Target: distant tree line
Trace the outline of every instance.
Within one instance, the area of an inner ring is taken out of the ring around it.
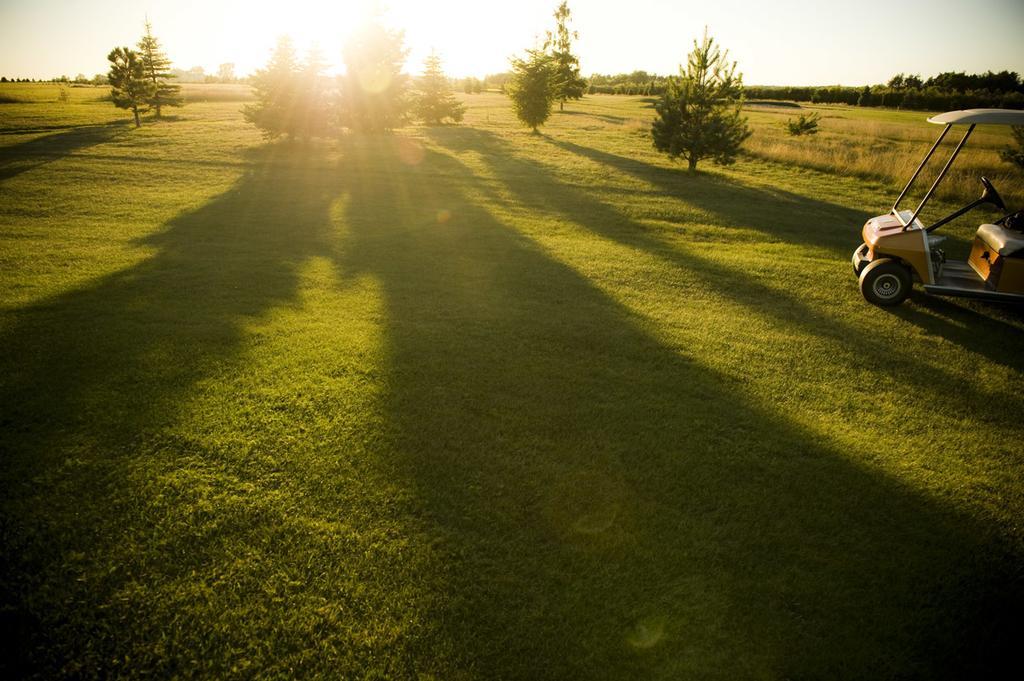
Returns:
[[[627,74],[592,74],[588,79],[587,94],[596,94],[635,95],[650,96],[662,96],[668,88],[669,77],[652,74],[642,70],[637,70]]]
[[[244,81],[235,75],[235,63],[225,63],[218,66],[217,74],[208,74],[202,66],[194,66],[187,70],[176,68],[170,70],[170,74],[179,82],[184,83],[213,83],[230,84]]]
[[[997,108],[1024,109],[1024,83],[1018,73],[1010,71],[988,72],[981,74],[969,74],[962,72],[946,72],[927,79],[914,75],[897,74],[886,83],[869,86],[749,86],[744,88],[748,99],[765,100],[776,100],[870,107],[884,107],[917,110],[950,110],[972,108]],[[593,74],[589,79],[588,94],[661,96],[667,88],[668,78],[643,71],[635,71],[627,74]]]
[[[487,78],[481,79],[473,77],[467,77],[458,82],[462,91],[466,94],[479,94],[487,90]]]
[[[508,84],[513,79],[513,73],[510,71],[506,71],[495,74],[488,74],[484,77],[483,82],[486,89],[496,89],[503,93],[504,93]]]
[[[997,108],[1024,109],[1024,85],[1018,73],[1009,71],[995,72],[990,71],[983,74],[968,74],[961,72],[945,72],[925,80],[916,75],[897,74],[885,84],[857,87],[841,86],[815,87],[759,87],[747,88],[748,96],[753,99],[776,99],[816,103],[835,103],[866,107],[884,107],[917,110],[950,110],[974,108]]]
[[[64,75],[47,79],[43,79],[23,78],[0,76],[0,83],[56,83],[80,85],[103,85],[107,84],[107,79],[105,74],[97,74],[90,78],[82,74],[78,74],[74,79]]]

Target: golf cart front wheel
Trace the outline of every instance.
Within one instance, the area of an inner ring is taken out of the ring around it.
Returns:
[[[895,306],[900,304],[909,296],[912,286],[912,278],[908,268],[893,259],[883,258],[874,261],[867,265],[861,273],[859,280],[861,293],[868,302],[880,306]]]
[[[862,243],[854,252],[851,259],[854,274],[858,279],[863,270],[870,262],[868,259],[868,254],[869,250],[866,243]]]

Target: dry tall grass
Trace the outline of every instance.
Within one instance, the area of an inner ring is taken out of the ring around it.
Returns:
[[[867,116],[858,109],[820,109],[822,116],[817,135],[797,137],[789,136],[782,125],[791,111],[768,111],[759,108],[751,110],[751,122],[754,133],[746,145],[746,152],[753,157],[782,162],[837,174],[860,177],[889,184],[896,192],[906,183],[941,130],[939,126],[925,123],[926,114],[914,112],[867,112]],[[1024,208],[1024,173],[1000,159],[998,151],[1011,142],[1008,127],[985,126],[977,128],[937,192],[939,198],[954,201],[971,200],[981,194],[980,178],[983,174],[994,183],[1011,208]],[[915,186],[915,194],[921,197],[945,162],[964,130],[958,127],[949,133]]]

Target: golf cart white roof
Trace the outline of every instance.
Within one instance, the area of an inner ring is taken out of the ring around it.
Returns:
[[[939,124],[987,124],[1024,126],[1024,111],[1004,109],[971,109],[946,112],[927,119],[929,123]]]

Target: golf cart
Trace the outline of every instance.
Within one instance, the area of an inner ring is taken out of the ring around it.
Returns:
[[[903,302],[909,294],[914,281],[920,282],[927,293],[939,295],[969,297],[1001,301],[1024,301],[1024,211],[1007,215],[994,223],[981,225],[976,233],[968,261],[947,261],[944,253],[939,247],[946,237],[932,235],[935,230],[987,202],[1006,212],[1006,206],[988,178],[981,178],[984,191],[979,199],[928,226],[921,221],[921,213],[978,124],[1024,125],[1024,111],[993,109],[975,109],[949,112],[930,118],[928,122],[945,125],[944,129],[888,213],[868,220],[862,230],[864,243],[853,253],[852,262],[864,298],[875,305],[894,306]],[[915,210],[900,210],[900,204],[946,135],[955,124],[968,126],[962,139]]]

